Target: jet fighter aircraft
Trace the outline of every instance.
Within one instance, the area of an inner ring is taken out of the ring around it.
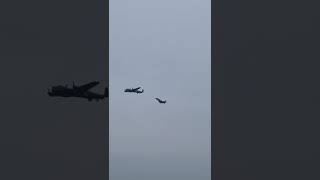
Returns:
[[[108,88],[105,88],[105,90],[104,94],[99,94],[89,91],[92,88],[98,85],[100,83],[97,81],[93,81],[95,82],[88,83],[84,85],[80,86],[76,86],[73,82],[73,86],[72,88],[68,88],[66,84],[66,86],[53,86],[51,89],[51,93],[49,88],[48,90],[48,95],[52,97],[78,97],[87,99],[88,101],[97,100],[95,101],[101,100],[107,97],[108,97]]]
[[[167,102],[158,98],[154,98],[161,104],[165,104]]]
[[[140,87],[137,88],[125,89],[124,92],[130,92],[140,94],[138,93],[142,93],[145,91],[143,89],[141,90],[140,91],[138,90],[142,88]]]

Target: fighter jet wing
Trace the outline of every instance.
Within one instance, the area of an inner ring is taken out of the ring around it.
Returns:
[[[166,101],[164,100],[158,99],[160,98],[154,98],[160,103],[166,103]]]
[[[100,83],[97,81],[95,81],[90,83],[77,87],[78,90],[83,91],[87,91],[92,88],[98,85]]]

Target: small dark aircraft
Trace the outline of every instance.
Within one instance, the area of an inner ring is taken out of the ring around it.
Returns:
[[[53,86],[51,89],[51,93],[49,88],[48,90],[48,95],[52,97],[78,97],[87,99],[88,101],[92,101],[93,99],[97,101],[105,98],[108,97],[108,88],[105,88],[105,90],[104,94],[99,94],[89,91],[92,88],[98,85],[100,83],[97,81],[93,81],[95,82],[88,83],[84,85],[80,86],[76,86],[73,82],[73,86],[72,88],[68,88],[68,86]]]
[[[137,88],[125,89],[124,92],[130,92],[139,94],[144,92],[143,88],[142,90],[139,90],[141,91],[138,90],[142,88],[140,87]]]
[[[154,98],[161,104],[163,103],[164,104],[167,102],[165,101],[164,101],[158,98]]]

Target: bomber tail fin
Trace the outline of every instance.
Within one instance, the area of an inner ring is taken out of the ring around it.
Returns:
[[[109,97],[109,90],[107,86],[105,89],[104,95],[105,97]]]

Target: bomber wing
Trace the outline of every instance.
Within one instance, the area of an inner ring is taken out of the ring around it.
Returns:
[[[100,83],[97,81],[95,81],[90,83],[77,87],[77,90],[83,91],[87,91],[92,88],[98,85]]]

